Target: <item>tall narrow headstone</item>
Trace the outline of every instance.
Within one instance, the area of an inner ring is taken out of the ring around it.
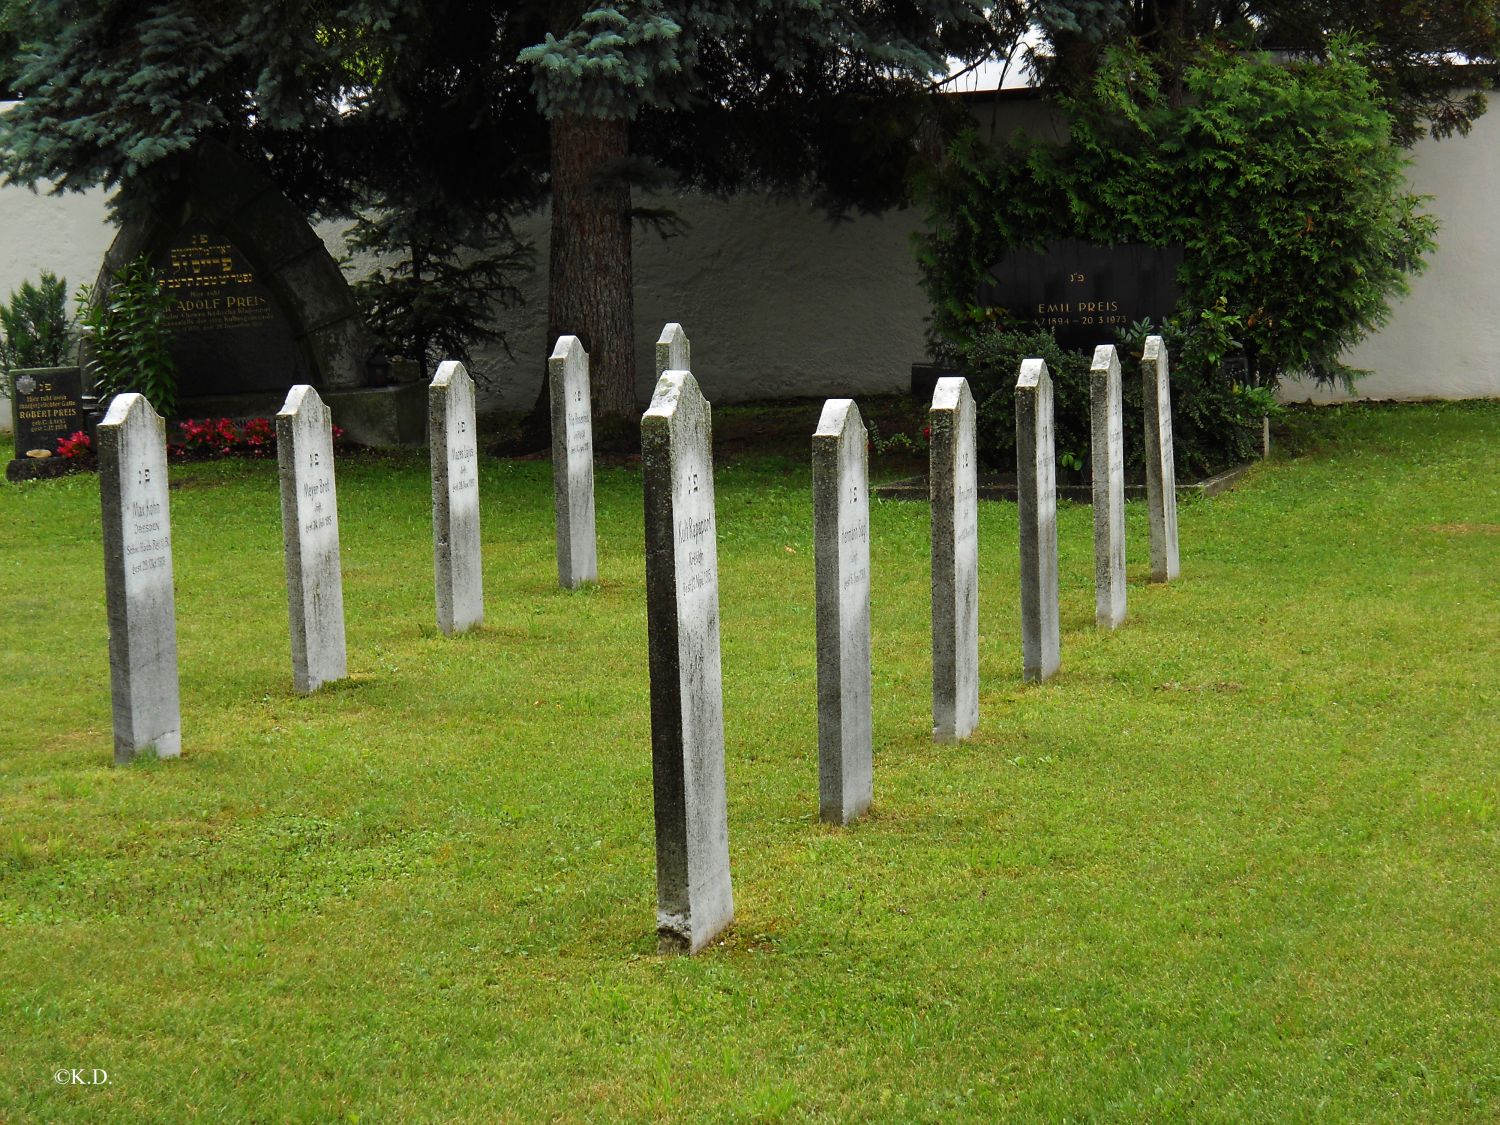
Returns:
[[[691,371],[691,350],[689,340],[680,324],[675,322],[666,324],[656,343],[656,353],[655,366],[658,380],[667,370]]]
[[[450,361],[440,364],[429,388],[429,440],[431,460],[437,626],[448,636],[484,623],[478,484],[478,453],[473,382],[462,363]]]
[[[1015,411],[1017,431],[1018,510],[1020,529],[1020,577],[1024,680],[1040,681],[1055,675],[1060,665],[1060,644],[1053,388],[1045,361],[1037,357],[1023,360],[1015,390]]]
[[[170,758],[180,756],[180,709],[165,433],[164,421],[140,393],[117,394],[97,432],[99,460],[115,762],[124,765],[140,752]]]
[[[1092,499],[1095,545],[1096,623],[1099,628],[1114,629],[1125,620],[1127,601],[1125,564],[1124,455],[1121,373],[1116,347],[1102,344],[1095,349],[1090,374],[1092,433]]]
[[[1149,533],[1152,582],[1167,582],[1179,576],[1178,532],[1175,484],[1175,467],[1168,354],[1162,336],[1147,336],[1142,363],[1145,435],[1146,485],[1149,519]]]
[[[973,732],[979,720],[978,681],[978,609],[977,470],[974,402],[966,379],[946,376],[938,380],[930,409],[930,458],[933,708],[934,737],[941,742],[961,741]]]
[[[297,692],[310,693],[326,682],[344,678],[347,673],[336,495],[330,412],[311,385],[293,385],[276,420],[294,688]]]
[[[828,399],[813,439],[812,464],[814,523],[820,820],[845,825],[867,811],[872,801],[872,769],[870,579],[867,434],[857,407],[851,399]]]
[[[673,369],[662,374],[642,423],[648,629],[658,902],[657,921],[661,951],[696,953],[733,919],[733,903],[728,854],[715,518],[710,408],[690,372]]]
[[[592,428],[590,394],[589,357],[577,336],[560,336],[549,359],[556,552],[559,584],[566,589],[575,589],[585,582],[597,580]]]

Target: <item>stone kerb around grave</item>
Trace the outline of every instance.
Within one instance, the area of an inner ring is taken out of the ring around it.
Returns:
[[[114,761],[121,765],[142,753],[164,758],[180,755],[180,708],[165,432],[165,423],[141,394],[117,394],[97,431],[114,740]]]
[[[1023,668],[1023,680],[1038,681],[1051,678],[1060,668],[1060,642],[1053,389],[1045,360],[1030,357],[1022,362],[1015,390]]]
[[[429,389],[429,436],[432,484],[436,616],[439,629],[448,636],[483,624],[484,614],[478,483],[478,455],[474,385],[463,364],[449,360],[438,367]]]
[[[1146,480],[1152,582],[1166,582],[1179,577],[1178,530],[1176,496],[1175,463],[1168,353],[1162,336],[1147,336],[1141,367],[1144,405]]]
[[[856,404],[850,399],[827,400],[811,445],[814,523],[820,819],[827,823],[846,825],[867,811],[872,801],[872,760],[869,512],[867,433]]]
[[[663,373],[641,425],[645,508],[647,611],[658,902],[657,923],[661,951],[691,953],[700,949],[733,920],[733,903],[728,854],[715,518],[710,409],[691,373],[673,370]]]
[[[1092,497],[1095,542],[1096,626],[1113,630],[1125,620],[1127,605],[1125,560],[1124,451],[1121,373],[1116,347],[1103,344],[1095,349],[1090,372]]]
[[[933,703],[934,738],[945,743],[965,739],[976,729],[979,720],[978,623],[977,467],[974,401],[966,380],[957,376],[938,379],[930,410],[930,463]]]
[[[305,694],[347,675],[338,524],[330,412],[313,387],[303,384],[292,387],[276,420],[294,688]]]
[[[574,590],[585,582],[598,580],[594,490],[594,465],[590,389],[589,357],[577,336],[561,336],[549,359],[549,376],[557,567],[560,586]]]
[[[655,345],[655,366],[658,380],[667,370],[680,371],[692,371],[690,342],[680,323],[670,322],[665,325]]]

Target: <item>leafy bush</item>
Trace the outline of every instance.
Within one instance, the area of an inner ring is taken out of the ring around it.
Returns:
[[[27,281],[10,294],[8,303],[0,308],[0,367],[7,369],[57,367],[68,363],[71,342],[71,319],[67,313],[67,282],[44,270],[37,285]]]
[[[92,287],[82,286],[77,295],[79,318],[88,337],[93,383],[101,403],[119,392],[143,393],[160,415],[169,416],[176,408],[177,386],[175,365],[168,350],[167,314],[175,301],[144,254],[117,271],[107,292],[96,301]]]
[[[1090,92],[1059,100],[1069,119],[1069,139],[1060,143],[1023,136],[992,146],[970,133],[958,139],[922,187],[931,230],[918,241],[924,282],[933,304],[934,351],[949,358],[1000,355],[989,311],[976,305],[980,278],[1010,250],[1075,236],[1099,244],[1183,245],[1182,300],[1165,332],[1172,360],[1179,463],[1207,466],[1234,460],[1251,446],[1245,426],[1282,378],[1302,374],[1351,386],[1359,373],[1342,365],[1340,354],[1388,319],[1391,302],[1434,245],[1435,221],[1419,213],[1421,199],[1404,191],[1404,156],[1391,140],[1391,122],[1357,48],[1337,42],[1325,60],[1292,65],[1205,47],[1182,73],[1186,96],[1170,97],[1150,55],[1133,48],[1109,49]],[[1059,389],[1059,451],[1087,431],[1087,409],[1066,387]],[[991,445],[1014,440],[997,434]]]

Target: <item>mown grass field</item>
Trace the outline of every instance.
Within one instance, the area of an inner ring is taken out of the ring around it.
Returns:
[[[928,513],[919,503],[873,505],[876,811],[847,831],[818,825],[809,468],[803,459],[739,458],[717,471],[729,817],[737,922],[727,937],[693,960],[656,956],[641,496],[638,470],[599,470],[600,586],[571,594],[555,587],[548,464],[487,461],[482,476],[488,626],[451,640],[434,629],[428,484],[422,456],[347,460],[338,469],[351,681],[303,699],[291,692],[275,466],[240,462],[175,467],[173,500],[184,758],[113,769],[97,482],[90,476],[0,488],[0,640],[0,1120],[920,1120],[1469,1121],[1500,1118],[1500,403],[1335,410],[1297,418],[1299,455],[1258,465],[1234,493],[1181,505],[1182,580],[1149,587],[1144,504],[1129,504],[1130,619],[1113,635],[1094,631],[1090,511],[1061,511],[1063,674],[1047,686],[1021,686],[1015,506],[981,503],[981,729],[967,744],[938,747],[929,738]],[[57,1084],[57,1070],[106,1071],[107,1085]]]

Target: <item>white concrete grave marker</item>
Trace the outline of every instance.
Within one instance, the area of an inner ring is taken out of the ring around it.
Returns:
[[[437,625],[444,634],[451,635],[484,623],[478,482],[478,454],[474,385],[463,364],[452,360],[440,364],[429,388],[429,440],[431,460],[436,604]]]
[[[819,753],[819,819],[832,824],[846,825],[869,809],[872,799],[870,576],[867,433],[856,404],[850,399],[827,399],[812,444]]]
[[[733,903],[728,854],[714,492],[710,408],[690,371],[670,370],[662,374],[641,424],[645,501],[647,611],[658,895],[657,923],[661,951],[695,953],[733,920]]]
[[[665,325],[655,345],[655,367],[658,380],[667,370],[692,371],[690,342],[681,324],[674,322]]]
[[[1145,423],[1146,489],[1147,493],[1152,582],[1167,582],[1179,576],[1178,530],[1175,483],[1175,465],[1168,355],[1162,336],[1147,336],[1141,367]]]
[[[1024,680],[1039,681],[1052,677],[1060,667],[1060,641],[1053,388],[1045,360],[1030,357],[1022,362],[1015,392],[1020,558],[1021,614]]]
[[[1124,454],[1121,373],[1116,347],[1102,344],[1095,351],[1090,371],[1092,496],[1095,544],[1096,623],[1099,628],[1114,629],[1125,620],[1127,603],[1125,561]]]
[[[588,354],[576,336],[560,336],[549,359],[554,500],[558,578],[562,588],[575,589],[585,582],[597,580],[593,447]]]
[[[126,764],[139,753],[164,758],[180,756],[180,712],[165,424],[143,395],[123,392],[113,397],[106,417],[97,429],[110,664],[115,764]]]
[[[941,742],[961,741],[973,732],[979,722],[978,621],[977,463],[974,401],[966,380],[957,376],[938,379],[930,410],[930,457],[933,707],[934,737]]]
[[[294,689],[305,694],[347,675],[337,510],[330,412],[311,385],[293,385],[276,420]]]

